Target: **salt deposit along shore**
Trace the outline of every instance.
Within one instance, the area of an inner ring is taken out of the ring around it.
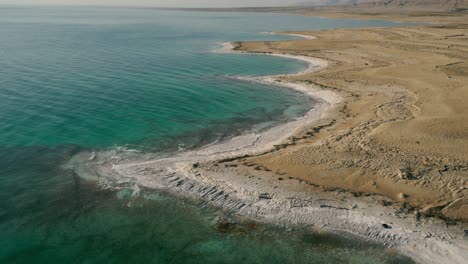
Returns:
[[[339,89],[335,86],[321,83],[322,78],[315,75],[340,66],[339,57],[332,58],[318,54],[321,59],[314,59],[309,53],[299,50],[316,41],[311,39],[280,42],[233,43],[236,50],[299,59],[309,64],[308,70],[299,74],[251,78],[244,78],[249,81],[259,81],[282,86],[302,92],[319,102],[303,117],[258,133],[245,134],[220,143],[189,151],[181,152],[174,156],[155,159],[152,155],[146,156],[115,150],[103,153],[82,153],[71,161],[76,171],[84,177],[98,179],[103,186],[114,188],[122,186],[134,186],[136,196],[141,188],[156,189],[182,197],[202,199],[214,206],[220,207],[238,215],[263,222],[287,226],[301,225],[310,227],[312,231],[351,234],[392,247],[422,263],[464,263],[468,255],[468,245],[463,236],[463,227],[457,224],[449,226],[446,222],[437,218],[428,218],[421,216],[419,211],[390,205],[394,203],[384,193],[368,192],[323,184],[305,176],[293,166],[309,165],[303,155],[291,151],[301,151],[303,146],[334,148],[341,139],[356,135],[365,136],[362,131],[342,127],[343,123],[360,113],[342,110],[361,95]],[[402,117],[388,122],[402,121],[409,110],[404,109],[400,106],[408,102],[413,104],[418,95],[396,84],[382,84],[364,92],[366,96],[379,97],[380,88],[385,86],[384,96],[391,98],[398,97],[402,104],[385,104],[377,109],[387,115],[396,114]],[[281,44],[281,51],[271,48],[272,43]],[[319,164],[311,153],[312,165]],[[383,62],[369,59],[374,66]],[[332,34],[321,33],[320,40]],[[341,157],[337,155],[334,160],[341,161]],[[344,142],[343,147],[348,147],[350,143]],[[354,87],[354,83],[349,81],[349,86]],[[305,32],[295,32],[296,36]],[[341,59],[349,59],[344,54]],[[364,143],[356,140],[356,145]],[[334,142],[328,140],[333,136]],[[381,124],[372,123],[376,127]]]

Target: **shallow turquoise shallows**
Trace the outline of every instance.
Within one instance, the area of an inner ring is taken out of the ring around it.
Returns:
[[[412,262],[388,249],[347,238],[310,234],[303,226],[293,230],[241,221],[224,213],[193,201],[183,201],[146,189],[140,197],[131,197],[131,190],[109,191],[99,189],[94,183],[84,181],[62,166],[72,155],[83,150],[103,150],[122,146],[148,152],[167,152],[196,147],[239,134],[245,131],[258,129],[302,115],[313,106],[314,101],[287,89],[240,81],[232,76],[266,75],[299,72],[306,67],[302,62],[275,57],[212,53],[221,42],[243,40],[278,40],[291,38],[259,33],[284,30],[327,29],[340,27],[391,26],[389,22],[327,19],[275,14],[186,12],[139,9],[76,7],[16,7],[0,6],[0,263],[304,263],[408,263]]]

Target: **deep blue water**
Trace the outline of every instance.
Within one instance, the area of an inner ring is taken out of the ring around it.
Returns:
[[[112,192],[101,190],[91,182],[86,182],[62,166],[74,154],[85,149],[101,150],[121,146],[155,152],[195,147],[269,123],[280,122],[302,114],[313,105],[314,101],[286,89],[241,81],[228,77],[238,75],[261,75],[298,72],[306,67],[300,62],[273,57],[213,53],[219,42],[242,40],[281,40],[289,37],[260,34],[269,31],[371,26],[390,26],[389,22],[327,19],[275,14],[186,12],[139,9],[76,7],[12,7],[2,6],[0,13],[0,263],[261,263],[401,263],[408,260],[380,247],[333,236],[311,235],[301,229],[293,231],[251,223],[225,224],[223,213],[191,201],[182,201],[147,190],[139,197],[131,197],[129,191]]]

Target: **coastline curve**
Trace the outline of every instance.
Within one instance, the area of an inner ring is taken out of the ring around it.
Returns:
[[[239,171],[222,169],[219,162],[223,163],[246,156],[259,154],[273,149],[308,125],[324,117],[329,110],[341,102],[342,98],[336,93],[305,84],[284,82],[279,80],[282,75],[256,77],[235,77],[243,80],[259,82],[280,86],[298,91],[316,99],[320,102],[304,116],[295,120],[274,127],[260,133],[251,133],[238,136],[224,142],[209,145],[196,150],[181,152],[172,157],[144,160],[120,157],[118,152],[112,151],[105,153],[92,154],[92,160],[87,153],[77,159],[87,158],[85,162],[73,162],[80,167],[74,170],[90,175],[95,175],[100,184],[106,188],[118,188],[130,185],[135,187],[134,195],[138,195],[140,188],[156,189],[186,198],[199,198],[212,205],[242,216],[268,223],[283,225],[313,225],[316,229],[343,234],[347,233],[392,247],[422,263],[443,263],[449,259],[451,263],[463,263],[465,247],[446,242],[450,234],[437,227],[432,232],[422,227],[413,226],[406,221],[392,214],[389,209],[347,196],[342,202],[332,198],[324,199],[322,195],[312,194],[293,186],[276,189],[271,183],[267,182],[267,177],[258,180],[262,183],[256,186],[243,183],[244,178],[239,177]],[[301,60],[309,64],[305,71],[289,75],[299,75],[315,71],[327,66],[326,61],[308,57],[283,54],[259,54]],[[234,51],[232,43],[224,43],[222,49],[216,52],[248,53]],[[432,238],[428,240],[424,239],[429,233]],[[293,206],[292,201],[301,205]]]

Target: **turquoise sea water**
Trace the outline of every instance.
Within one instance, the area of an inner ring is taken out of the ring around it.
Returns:
[[[74,154],[83,150],[102,150],[122,146],[148,152],[163,152],[195,147],[303,114],[313,105],[314,101],[286,89],[241,81],[228,77],[239,75],[261,75],[298,72],[306,67],[301,62],[274,57],[212,53],[219,42],[242,40],[277,40],[290,38],[258,33],[276,30],[327,29],[340,27],[389,26],[389,22],[325,19],[275,14],[181,12],[150,9],[95,8],[89,7],[12,7],[2,6],[0,13],[0,263],[303,263],[405,263],[410,261],[383,248],[349,239],[309,234],[302,229],[290,230],[251,223],[232,224],[230,216],[192,201],[182,201],[147,190],[139,197],[133,199],[128,191],[113,192],[101,190],[92,183],[84,181],[62,166]]]

